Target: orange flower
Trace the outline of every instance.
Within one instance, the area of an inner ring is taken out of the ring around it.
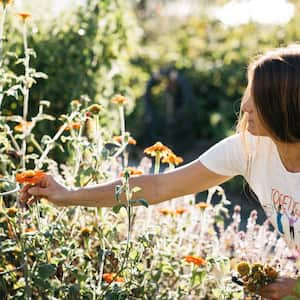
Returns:
[[[130,176],[138,175],[142,175],[143,173],[142,171],[132,167],[127,167],[126,169],[129,173]],[[121,177],[124,176],[124,172],[121,172],[120,175]]]
[[[9,207],[6,212],[8,216],[13,217],[17,214],[18,209],[15,207]]]
[[[128,139],[128,144],[135,145],[137,144],[136,140],[134,138],[130,137]],[[119,143],[123,142],[122,141],[122,136],[115,136],[114,135],[113,140]]]
[[[87,109],[90,113],[94,114],[98,114],[103,108],[101,105],[97,104],[94,104],[90,105]]]
[[[193,256],[189,255],[190,256],[186,256],[185,255],[184,260],[189,263],[193,263],[195,265],[200,266],[205,264],[206,263],[205,259],[204,259],[201,257],[197,256]]]
[[[182,207],[178,207],[175,212],[176,215],[180,215],[188,211],[187,210],[187,209]]]
[[[163,157],[162,162],[164,163],[168,163],[174,165],[178,166],[177,165],[182,163],[183,162],[183,158],[175,155],[173,152],[170,152],[167,156]]]
[[[44,177],[46,174],[41,170],[29,170],[16,174],[16,181],[19,183],[36,184],[40,182]]]
[[[15,131],[19,132],[23,132],[28,131],[29,127],[32,125],[32,122],[28,121],[26,122],[22,122],[15,126],[14,129]]]
[[[21,13],[17,13],[17,17],[18,15],[22,20],[23,21],[25,22],[27,18],[30,18],[31,16],[31,14],[27,12],[19,12]]]
[[[83,227],[82,229],[81,227],[80,233],[83,237],[87,237],[92,233],[93,229],[92,227]]]
[[[203,210],[207,208],[208,206],[209,208],[209,204],[205,202],[198,202],[200,203],[196,204],[196,208],[197,207]]]
[[[108,283],[110,283],[114,281],[115,282],[121,283],[125,282],[124,278],[117,276],[117,278],[115,273],[104,273],[103,276],[103,280]]]
[[[82,127],[81,126],[80,122],[73,122],[66,126],[67,127],[63,130],[67,131],[71,131],[69,130],[74,129],[78,130]]]
[[[128,101],[129,100],[125,97],[121,95],[116,95],[111,101],[114,103],[121,105],[123,105],[127,103]]]
[[[30,228],[25,228],[24,231],[24,233],[33,233],[37,231],[38,230],[34,227],[28,227]]]
[[[156,156],[158,152],[159,153],[163,156],[167,156],[172,152],[169,148],[165,146],[160,142],[156,142],[155,144],[149,147],[144,150],[144,153],[149,155],[152,156]]]
[[[174,211],[166,208],[162,208],[158,210],[160,211],[159,212],[163,215],[174,215]]]

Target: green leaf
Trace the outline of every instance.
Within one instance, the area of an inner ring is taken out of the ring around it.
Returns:
[[[294,296],[287,296],[281,299],[284,300],[295,300],[300,299],[298,297]]]
[[[143,206],[148,208],[149,206],[149,202],[148,204],[147,200],[143,199],[139,199],[138,202]]]
[[[47,279],[55,274],[56,270],[56,266],[52,264],[42,264],[37,267],[37,273],[39,277],[43,279]]]
[[[140,187],[136,186],[137,187],[133,187],[131,190],[132,193],[134,193],[138,192],[142,190]]]
[[[118,214],[121,208],[124,207],[124,208],[127,207],[123,204],[118,204],[114,206],[113,205],[112,209],[114,213]]]

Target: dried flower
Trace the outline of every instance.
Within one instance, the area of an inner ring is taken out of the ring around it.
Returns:
[[[278,272],[272,267],[267,265],[264,267],[264,271],[266,275],[270,278],[275,280],[278,276]]]
[[[115,282],[121,283],[125,282],[124,278],[122,277],[116,276],[116,274],[114,273],[104,273],[103,276],[103,280],[108,283]]]
[[[14,129],[14,130],[18,132],[23,132],[21,133],[28,131],[28,130],[30,127],[31,125],[32,127],[32,122],[28,121],[24,122],[22,122],[15,126]]]
[[[204,258],[198,256],[194,256],[190,255],[189,256],[185,256],[184,259],[185,261],[189,263],[193,263],[194,265],[201,266],[205,264],[206,262]]]
[[[16,174],[16,181],[19,183],[32,184],[36,184],[40,182],[44,177],[46,174],[41,170],[29,170],[19,173]]]
[[[129,100],[125,97],[121,95],[117,95],[111,100],[114,104],[115,103],[119,105],[123,105],[127,103],[128,101]]]
[[[242,276],[245,276],[249,274],[250,272],[250,266],[248,262],[241,262],[237,265],[237,269],[238,273]]]
[[[168,156],[169,153],[172,153],[172,151],[167,147],[160,142],[156,142],[155,144],[149,147],[144,150],[144,153],[154,157],[158,154],[156,153],[160,153],[162,157],[164,157]]]
[[[18,15],[22,20],[24,22],[29,18],[31,17],[31,14],[27,12],[19,12],[21,13],[17,13],[17,17]]]
[[[176,166],[182,163],[183,162],[183,158],[175,155],[173,152],[169,152],[167,156],[163,157],[162,162],[164,163],[168,163],[173,165],[177,165]]]

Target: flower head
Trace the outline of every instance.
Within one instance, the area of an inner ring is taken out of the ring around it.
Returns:
[[[19,183],[32,184],[36,184],[40,182],[44,177],[46,174],[41,170],[29,170],[19,173],[16,174],[16,181]]]
[[[198,256],[194,256],[190,255],[189,256],[185,256],[184,259],[185,261],[189,263],[193,263],[194,265],[201,266],[205,264],[206,262],[204,258]]]
[[[20,123],[14,127],[14,129],[15,131],[23,133],[24,132],[29,131],[27,130],[31,127],[29,126],[32,126],[32,122],[28,121],[24,122],[24,121]]]
[[[87,112],[88,111],[93,114],[98,114],[103,108],[101,105],[97,104],[93,104],[91,105],[87,108]]]
[[[177,215],[181,215],[186,212],[187,212],[187,209],[182,207],[178,207],[175,211],[175,214]]]
[[[174,211],[167,208],[161,208],[160,210],[159,208],[159,213],[166,216],[169,215],[174,215]]]
[[[155,144],[145,149],[144,148],[144,153],[154,157],[158,154],[156,153],[160,153],[162,157],[165,157],[169,155],[169,154],[173,152],[167,147],[160,142],[156,142]]]
[[[81,127],[81,123],[79,122],[74,122],[70,123],[70,124],[66,126],[64,130],[67,131],[71,131],[69,130],[74,129],[79,130]]]
[[[124,278],[122,277],[116,276],[116,274],[114,273],[104,273],[103,276],[102,275],[104,281],[108,283],[115,282],[121,283],[125,282]]]
[[[250,266],[248,262],[240,262],[237,266],[237,270],[240,275],[243,276],[247,276],[250,272]]]
[[[18,15],[22,20],[24,22],[29,18],[31,17],[31,14],[27,12],[21,12],[17,13],[17,17]]]
[[[207,209],[205,208],[209,207],[209,204],[205,202],[198,202],[200,203],[196,204],[196,207],[200,208],[202,210]]]
[[[136,145],[137,143],[135,139],[131,137],[128,137],[128,144],[132,145]],[[123,142],[122,141],[122,136],[115,136],[114,135],[113,140],[119,143]]]
[[[168,163],[173,165],[177,165],[176,166],[182,163],[183,162],[183,158],[175,155],[173,152],[169,152],[171,153],[168,153],[168,155],[163,157],[162,162],[164,163]]]
[[[115,103],[119,105],[123,105],[127,103],[128,101],[129,100],[125,97],[121,95],[117,95],[111,100],[114,104]]]
[[[80,234],[80,235],[84,237],[88,237],[92,232],[93,228],[92,230],[92,227],[83,227],[82,229],[81,227]]]
[[[9,207],[6,212],[9,217],[14,217],[17,213],[18,209],[15,207]]]
[[[130,176],[138,175],[142,175],[143,173],[144,172],[140,170],[132,167],[127,167],[124,173],[123,171],[122,173],[121,171],[120,176],[124,176],[125,173],[127,171],[128,172]]]

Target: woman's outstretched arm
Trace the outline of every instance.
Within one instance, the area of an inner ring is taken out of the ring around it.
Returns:
[[[129,178],[129,184],[130,188],[138,186],[141,190],[133,195],[133,199],[143,199],[147,200],[149,204],[156,204],[173,198],[206,190],[211,187],[218,185],[230,179],[231,177],[219,175],[206,168],[198,159],[188,164],[168,172],[155,175],[146,175],[136,176]],[[25,186],[21,194],[21,202],[29,204],[42,197],[47,199],[57,205],[62,206],[79,205],[97,207],[111,207],[117,204],[115,197],[115,187],[122,184],[120,179],[97,185],[71,190],[57,183],[52,176],[48,175],[35,187]],[[125,196],[121,195],[121,201],[125,201]]]

